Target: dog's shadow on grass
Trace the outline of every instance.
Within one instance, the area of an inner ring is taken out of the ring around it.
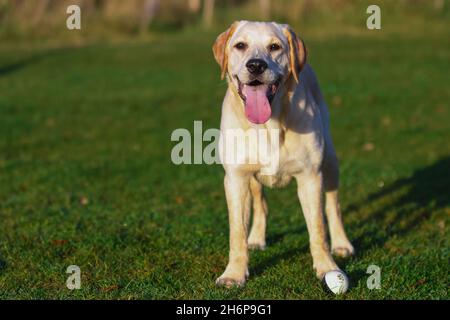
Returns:
[[[445,157],[429,166],[418,169],[410,176],[396,181],[377,192],[372,193],[363,201],[351,205],[344,211],[344,215],[350,215],[363,209],[369,203],[376,203],[380,205],[370,206],[374,208],[364,219],[359,219],[356,223],[348,225],[348,229],[359,234],[356,238],[351,239],[357,253],[366,252],[377,248],[381,248],[393,237],[404,237],[414,230],[416,230],[431,217],[432,213],[450,206],[450,200],[450,157]],[[368,275],[364,272],[356,270],[351,276],[356,283],[363,280]],[[348,261],[342,261],[341,265],[345,268]]]
[[[290,258],[308,250],[308,244],[306,243],[299,247],[292,248],[273,255],[265,259],[259,263],[255,266],[251,268],[251,272],[252,276],[258,276],[264,273],[264,271],[276,265],[281,261]],[[292,234],[296,234],[298,235],[306,231],[306,226],[300,226],[296,228],[291,228],[288,230],[274,234],[268,235],[267,241],[267,246],[270,248],[278,242],[282,241],[287,235]]]
[[[379,203],[365,218],[345,227],[361,236],[351,239],[357,252],[362,253],[377,248],[383,247],[386,242],[393,237],[402,237],[419,227],[430,218],[432,212],[450,206],[450,196],[448,192],[450,188],[450,157],[446,157],[431,165],[417,170],[410,176],[396,181],[377,192],[371,194],[363,201],[351,205],[344,209],[344,216],[359,211],[369,203]],[[310,244],[306,243],[302,246],[285,250],[265,260],[252,268],[252,275],[261,275],[267,269],[277,264],[282,260],[290,258],[308,250]],[[268,246],[280,241],[289,234],[299,234],[307,231],[304,226],[293,229],[291,228],[283,232],[268,236]],[[364,279],[368,275],[362,270],[357,270],[349,274],[355,284]],[[344,268],[352,260],[342,259],[337,259],[339,265]],[[365,229],[362,233],[358,231]]]
[[[349,226],[351,229],[356,230],[363,228],[365,224],[372,223],[377,227],[372,228],[352,241],[358,250],[364,250],[369,249],[374,246],[381,247],[393,236],[401,237],[406,235],[414,229],[418,228],[423,223],[430,218],[431,214],[436,211],[444,208],[450,206],[450,197],[449,193],[450,187],[450,157],[446,157],[427,167],[416,170],[411,176],[397,180],[397,181],[377,192],[370,194],[365,201],[351,205],[345,210],[347,214],[361,209],[368,203],[372,203],[376,202],[380,204],[364,219],[360,220],[355,224]]]

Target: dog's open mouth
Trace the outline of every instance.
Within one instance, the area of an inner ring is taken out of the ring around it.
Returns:
[[[257,124],[262,124],[268,121],[271,115],[271,104],[279,86],[279,80],[271,84],[264,84],[258,80],[254,80],[244,85],[237,76],[238,86],[238,92],[244,103],[245,107],[245,115],[250,122]]]

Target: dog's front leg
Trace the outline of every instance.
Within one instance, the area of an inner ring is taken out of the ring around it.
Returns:
[[[332,257],[329,248],[326,238],[323,211],[323,203],[322,196],[323,188],[322,173],[315,171],[313,172],[305,172],[296,177],[298,185],[298,194],[306,221],[310,242],[310,248],[313,261],[313,266],[319,279],[322,279],[326,272],[339,269]]]
[[[266,223],[268,212],[268,208],[261,183],[256,180],[253,176],[250,181],[250,189],[251,197],[253,201],[253,223],[249,233],[248,242],[249,249],[255,249],[264,250],[266,245],[266,240],[265,236],[266,230]]]
[[[235,172],[227,173],[224,180],[225,190],[229,214],[230,238],[230,242],[229,261],[225,271],[216,281],[216,285],[222,285],[227,287],[244,285],[248,274],[248,255],[247,240],[248,218],[245,214],[245,207],[246,199],[248,199],[250,175]]]

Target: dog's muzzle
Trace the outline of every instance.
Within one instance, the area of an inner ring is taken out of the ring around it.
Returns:
[[[245,107],[245,115],[249,121],[255,124],[262,124],[268,121],[271,115],[271,104],[276,93],[279,87],[280,81],[279,79],[272,83],[266,84],[256,79],[246,83],[242,83],[236,75],[235,77],[238,83],[238,92],[244,103]]]

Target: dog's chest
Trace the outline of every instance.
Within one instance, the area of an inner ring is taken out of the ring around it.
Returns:
[[[276,152],[268,153],[264,163],[260,163],[259,169],[255,174],[256,178],[264,185],[270,187],[284,187],[291,181],[292,177],[297,175],[303,172],[313,170],[322,164],[323,150],[320,145],[316,143],[317,139],[313,139],[307,143],[303,143],[299,140],[295,139],[290,141],[290,143],[280,145]],[[276,150],[276,148],[272,148],[271,150]]]
[[[308,166],[307,163],[309,162],[305,156],[305,153],[301,154],[298,149],[294,152],[281,145],[277,152],[269,154],[263,163],[260,163],[259,169],[255,174],[255,176],[259,182],[268,187],[284,187],[290,182],[293,176],[302,171]],[[299,149],[302,149],[299,145]]]
[[[286,174],[281,173],[272,175],[264,175],[260,173],[262,172],[258,172],[254,175],[258,181],[265,186],[272,188],[279,187],[283,187],[287,185],[291,180],[292,179],[292,175]]]
[[[271,162],[263,164],[260,168],[255,174],[255,176],[259,182],[266,186],[271,187],[283,187],[287,185],[291,180],[293,176],[300,172],[304,170],[304,166],[299,159],[292,159],[286,151],[281,148],[279,156],[271,156]]]
[[[279,130],[240,130],[240,135],[236,135],[232,130],[227,131],[223,130],[220,141],[221,159],[225,167],[230,166],[234,168],[239,167],[239,170],[248,171],[252,172],[259,181],[264,185],[270,187],[281,187],[288,184],[292,177],[303,171],[308,170],[320,164],[322,157],[322,149],[316,136],[312,135],[305,135],[301,136],[295,133],[283,133]],[[235,135],[229,135],[230,132]]]

